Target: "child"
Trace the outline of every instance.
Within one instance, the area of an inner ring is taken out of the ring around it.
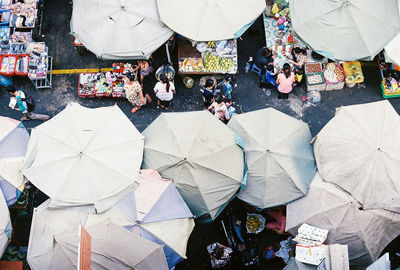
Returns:
[[[301,69],[296,69],[295,72],[296,82],[295,80],[294,87],[302,85],[301,84],[301,83],[303,76],[303,70]]]
[[[221,88],[223,96],[223,99],[225,99],[227,104],[225,105],[230,106],[232,103],[232,95],[231,97],[232,89],[231,80],[232,80],[231,76],[229,74],[225,74],[224,80],[220,83],[217,85],[221,87]]]
[[[270,84],[274,87],[278,86],[277,85],[275,78],[276,73],[274,73],[274,66],[272,65],[268,65],[266,71],[266,73],[264,77],[264,82]]]

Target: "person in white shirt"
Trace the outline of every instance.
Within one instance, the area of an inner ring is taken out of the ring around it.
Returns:
[[[164,74],[160,74],[160,82],[157,82],[157,83],[154,88],[154,92],[155,92],[157,99],[158,97],[157,105],[164,109],[168,110],[171,104],[171,100],[173,99],[173,95],[176,93],[174,84],[171,82],[169,80]]]

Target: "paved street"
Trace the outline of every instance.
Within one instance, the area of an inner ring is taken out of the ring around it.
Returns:
[[[341,106],[371,102],[383,99],[381,94],[379,73],[376,62],[363,63],[363,69],[365,80],[365,88],[354,87],[336,91],[321,92],[321,103],[313,105],[300,99],[307,94],[304,87],[298,88],[289,96],[289,100],[278,100],[276,90],[271,89],[272,94],[268,96],[265,89],[259,87],[257,74],[244,72],[245,61],[250,56],[254,56],[257,50],[265,45],[265,38],[262,30],[262,21],[259,17],[260,32],[256,33],[246,32],[238,42],[239,66],[239,72],[236,77],[238,87],[233,89],[233,96],[234,106],[239,113],[270,107],[277,109],[309,124],[313,136],[317,134],[321,129],[334,115],[336,108]],[[53,75],[53,90],[46,90],[36,91],[30,81],[26,78],[14,78],[15,85],[34,97],[36,104],[35,112],[48,114],[54,116],[62,110],[70,102],[77,102],[88,107],[108,106],[117,104],[140,131],[144,130],[163,110],[157,108],[155,102],[145,106],[135,114],[131,114],[132,105],[126,99],[99,98],[85,99],[80,98],[77,93],[78,79],[78,73],[69,75]],[[44,15],[43,40],[49,48],[49,55],[54,56],[54,70],[71,69],[102,68],[111,67],[113,62],[98,60],[91,52],[81,57],[72,45],[73,38],[70,34],[70,19],[72,11],[72,6],[68,1],[58,0],[47,0]],[[177,269],[202,269],[201,264],[208,259],[204,249],[204,244],[211,239],[216,239],[221,236],[221,225],[217,223],[213,225],[196,227],[189,243],[188,254],[190,260],[187,264],[177,267]],[[176,75],[175,82],[177,93],[169,110],[176,112],[202,110],[202,99],[198,84],[201,76],[193,76],[196,85],[191,89],[186,89],[182,82],[183,77]],[[8,106],[9,102],[9,94],[3,89],[0,94],[0,109],[1,115],[18,119],[22,116],[19,112],[11,110]],[[166,57],[165,48],[161,47],[153,56],[153,66],[155,70],[165,62]],[[156,82],[153,72],[143,86],[148,90],[152,90]],[[399,114],[400,112],[400,98],[389,100]],[[24,123],[29,130],[43,122],[34,120]],[[172,54],[175,70],[178,70],[177,63],[177,52],[176,47]]]

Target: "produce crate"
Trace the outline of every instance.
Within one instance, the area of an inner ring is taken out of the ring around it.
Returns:
[[[320,91],[324,91],[326,87],[325,80],[322,72],[318,72],[320,73],[314,73],[306,74],[306,81],[307,91],[311,91],[315,90]],[[308,79],[310,76],[314,76],[317,75],[321,76],[322,80],[322,83],[311,84]]]
[[[350,66],[354,64],[355,65],[359,68],[359,69],[362,74],[362,70],[360,61],[353,61],[351,62],[345,62],[341,65],[343,65],[344,73],[345,71],[345,76],[349,75],[353,75],[353,71],[350,68]],[[353,82],[351,81],[345,80],[347,84],[348,83],[362,83],[364,82],[364,78],[362,79],[360,79]]]
[[[323,63],[317,62],[311,62],[309,63],[305,63],[304,67],[305,69],[305,74],[309,74],[318,73],[323,71],[322,64]]]
[[[384,85],[382,81],[380,85],[380,86],[382,90],[382,96],[385,98],[396,98],[400,97],[400,90],[396,92],[389,92],[388,90]]]
[[[338,64],[336,64],[337,68],[338,66],[339,68],[343,74],[343,80],[338,82],[330,82],[325,79],[326,87],[325,91],[338,90],[343,89],[345,84],[345,79],[344,81],[345,75],[343,68]],[[324,72],[325,72],[326,68],[324,68]]]
[[[15,60],[14,69],[12,70],[7,71],[9,72],[4,72],[0,71],[0,74],[6,76],[11,76],[15,75],[15,70],[16,62],[17,58],[16,55],[14,55],[8,54],[10,55],[5,55],[1,57],[0,63],[1,63],[0,65],[2,65],[2,63],[5,57],[6,58],[14,58]]]

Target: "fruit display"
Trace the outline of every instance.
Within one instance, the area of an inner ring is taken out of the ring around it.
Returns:
[[[323,82],[324,81],[322,76],[321,73],[317,73],[309,75],[307,77],[307,83],[310,85],[322,84]]]
[[[322,72],[322,67],[320,63],[306,63],[305,66],[305,72],[306,74],[317,73]]]
[[[233,69],[235,65],[234,61],[230,58],[226,57],[222,57],[220,61],[220,63],[221,71],[225,72],[229,72]]]
[[[334,83],[342,82],[344,80],[345,76],[341,66],[334,63],[329,63],[325,66],[324,75],[325,79],[327,82]]]
[[[361,69],[358,65],[354,64],[351,64],[349,67],[347,72],[346,73],[346,78],[345,78],[347,83],[358,83],[364,81],[364,77],[362,73]]]
[[[206,43],[206,46],[209,48],[215,48],[217,44],[218,43],[214,41],[210,41]]]
[[[246,228],[248,233],[252,233],[257,234],[263,230],[265,226],[265,218],[262,216],[258,214],[249,214],[247,215]]]
[[[204,64],[203,66],[203,61],[201,58],[189,57],[187,58],[182,58],[179,62],[179,70],[185,72],[198,72],[205,71]]]
[[[206,72],[231,72],[235,70],[235,63],[233,59],[229,57],[221,57],[212,53],[212,52],[208,51],[204,54],[203,58],[204,60],[204,65]]]

